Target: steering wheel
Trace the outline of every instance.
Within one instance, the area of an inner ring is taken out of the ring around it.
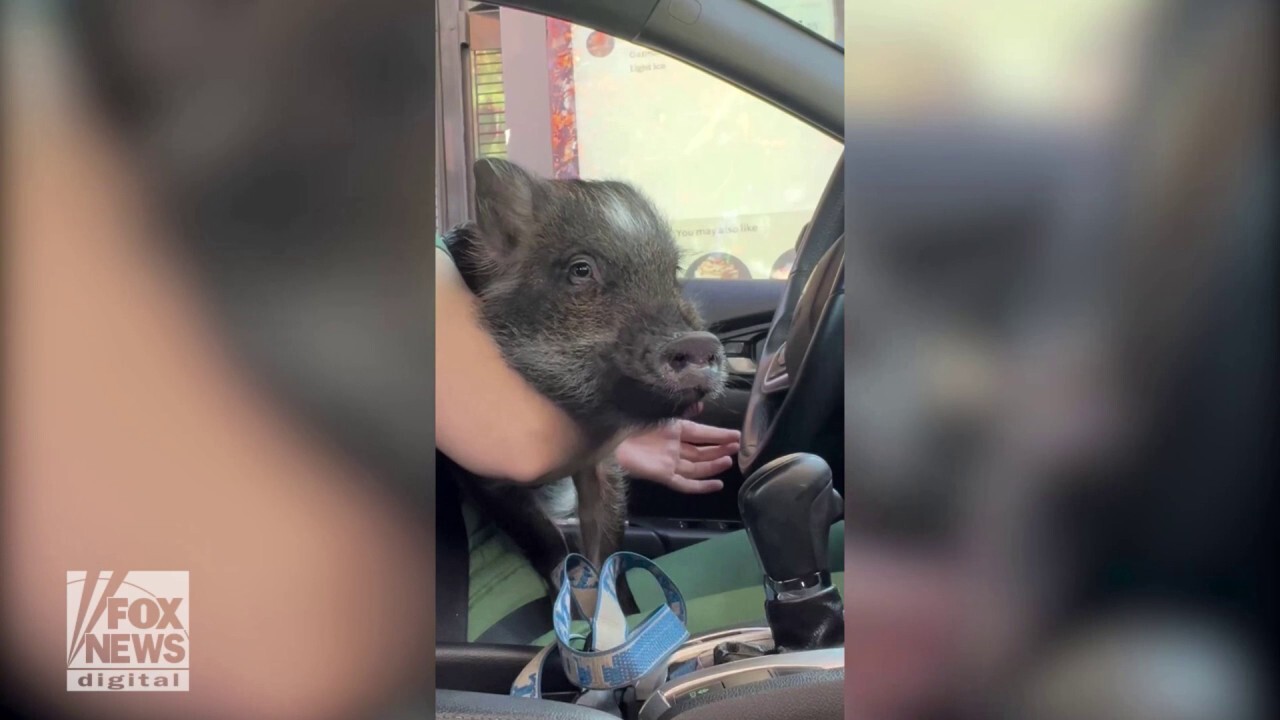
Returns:
[[[813,440],[831,414],[842,404],[844,317],[844,161],[841,155],[806,232],[802,235],[794,265],[759,356],[743,427],[738,464],[745,476],[769,460],[789,453],[809,450]]]

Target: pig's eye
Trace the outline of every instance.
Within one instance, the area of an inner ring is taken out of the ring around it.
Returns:
[[[592,281],[598,276],[594,262],[589,258],[583,257],[579,257],[572,260],[569,265],[568,272],[570,282],[574,284],[580,284]]]

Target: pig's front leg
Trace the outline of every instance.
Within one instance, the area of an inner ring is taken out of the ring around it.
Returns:
[[[578,509],[581,538],[581,552],[597,567],[621,547],[625,524],[626,511],[627,483],[625,475],[613,460],[609,459],[572,475],[578,498]],[[624,611],[630,614],[639,611],[623,576],[618,578],[617,593]]]

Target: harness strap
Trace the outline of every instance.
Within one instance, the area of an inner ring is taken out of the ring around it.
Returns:
[[[541,698],[541,680],[546,661],[555,654],[569,679],[584,691],[584,698],[595,706],[614,691],[630,687],[645,688],[656,686],[667,679],[666,660],[688,639],[686,607],[683,597],[668,576],[651,560],[633,553],[620,552],[608,557],[598,571],[583,555],[570,554],[561,566],[559,589],[552,614],[557,641],[542,649],[521,672],[511,690],[513,696]],[[645,570],[655,578],[663,592],[665,603],[650,613],[635,629],[628,629],[625,614],[618,599],[616,587],[619,578],[631,569]],[[584,638],[573,635],[571,625],[574,609],[589,622],[590,634]]]

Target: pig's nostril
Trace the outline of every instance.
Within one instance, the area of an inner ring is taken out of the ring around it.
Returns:
[[[673,370],[679,372],[689,367],[707,367],[715,364],[721,350],[721,345],[718,339],[710,333],[704,332],[691,332],[681,336],[667,345],[663,350],[662,354],[666,364]]]

